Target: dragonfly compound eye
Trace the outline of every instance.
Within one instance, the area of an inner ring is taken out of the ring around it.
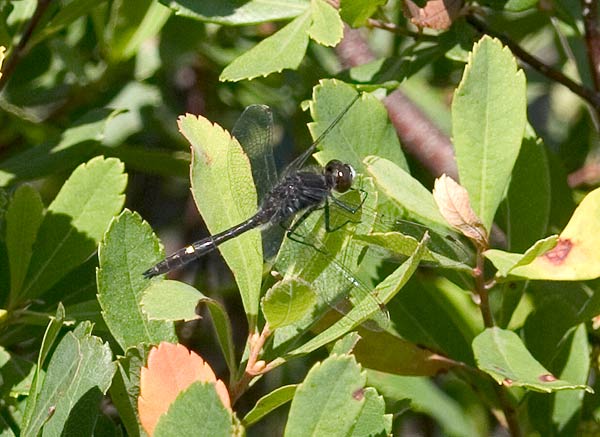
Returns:
[[[325,175],[332,185],[332,188],[341,193],[345,192],[351,188],[352,182],[355,175],[355,171],[349,164],[345,164],[338,160],[333,160],[328,162],[325,168]]]

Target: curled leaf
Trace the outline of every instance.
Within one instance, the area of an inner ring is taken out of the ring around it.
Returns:
[[[147,366],[142,368],[140,382],[140,395],[138,399],[138,410],[141,424],[147,433],[152,436],[156,425],[161,415],[167,412],[171,403],[177,398],[178,394],[187,388],[195,381],[200,381],[213,383],[220,398],[226,408],[231,409],[229,395],[223,382],[217,379],[211,367],[198,355],[181,344],[174,344],[161,342],[158,347],[153,348],[149,353]]]
[[[487,248],[488,244],[487,231],[481,220],[475,213],[470,204],[469,195],[465,188],[461,186],[450,177],[444,174],[435,181],[433,195],[440,212],[447,222],[475,243],[478,247]]]

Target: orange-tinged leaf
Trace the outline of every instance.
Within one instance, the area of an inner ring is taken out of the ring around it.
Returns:
[[[151,436],[161,415],[166,413],[171,403],[177,398],[178,394],[196,381],[210,382],[214,384],[218,394],[226,408],[231,409],[229,395],[223,382],[217,379],[211,367],[198,355],[181,344],[174,344],[161,342],[158,347],[153,348],[149,353],[147,366],[142,368],[140,382],[140,395],[138,399],[138,409],[141,423],[145,431]]]

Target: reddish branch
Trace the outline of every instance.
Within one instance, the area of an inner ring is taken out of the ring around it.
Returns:
[[[387,97],[384,102],[389,113],[390,118],[396,130],[405,150],[413,156],[436,177],[444,173],[456,178],[457,172],[453,149],[449,138],[441,132],[423,112],[400,90],[396,90]],[[351,67],[367,63],[376,59],[359,31],[346,27],[343,40],[336,48],[338,56],[345,67]]]
[[[597,21],[598,15],[598,5],[596,0],[582,0],[582,15],[585,32],[585,39],[593,83],[596,91],[600,91],[600,32]]]

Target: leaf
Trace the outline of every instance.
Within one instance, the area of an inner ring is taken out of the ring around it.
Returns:
[[[176,281],[165,280],[152,282],[144,291],[141,303],[142,310],[150,320],[165,320],[169,321],[192,320],[199,318],[197,310],[200,305],[204,304],[208,307],[217,337],[229,369],[231,375],[235,375],[237,371],[231,323],[224,307],[217,301],[207,297],[194,288],[184,283]]]
[[[325,165],[329,160],[343,158],[345,162],[350,164],[359,173],[365,173],[364,158],[369,155],[375,155],[388,159],[404,169],[408,168],[406,161],[401,149],[396,132],[389,120],[387,112],[383,104],[370,94],[363,93],[339,122],[335,128],[324,138],[319,147],[320,151],[314,155],[320,164]],[[338,80],[332,79],[321,81],[313,90],[312,99],[309,103],[310,112],[314,122],[308,125],[313,139],[318,138],[331,124],[356,96],[356,90],[351,86]]]
[[[295,323],[304,317],[316,304],[316,297],[314,291],[307,282],[299,278],[287,278],[276,283],[266,294],[262,300],[262,308],[264,316],[271,330]]]
[[[198,319],[199,315],[196,312],[196,308],[200,301],[210,299],[193,287],[187,284],[177,281],[166,280],[162,281],[154,281],[144,290],[141,302],[141,306],[144,313],[147,314],[150,320],[187,321]]]
[[[515,267],[509,271],[511,275],[531,279],[576,281],[594,279],[600,276],[600,253],[597,249],[600,243],[600,189],[595,189],[586,196],[579,205],[565,228],[558,237],[558,241],[555,247],[534,259],[530,264]]]
[[[261,76],[266,76],[275,72],[280,72],[284,69],[296,69],[304,57],[309,39],[308,33],[311,23],[311,13],[310,9],[300,15],[273,35],[263,40],[255,46],[238,57],[225,68],[219,77],[219,81],[237,81],[245,79],[251,79]]]
[[[242,430],[236,430],[232,423],[231,411],[224,407],[218,396],[213,384],[195,382],[179,395],[170,407],[167,413],[161,417],[156,427],[154,437],[178,437],[184,435],[204,436],[210,437],[242,435]]]
[[[120,418],[127,432],[127,436],[136,437],[145,435],[139,419],[137,404],[139,395],[141,369],[147,361],[147,357],[150,347],[146,345],[141,345],[137,347],[128,349],[124,356],[118,357],[117,364],[117,370],[110,388],[110,396],[111,400],[117,409]]]
[[[147,433],[152,436],[161,416],[168,411],[170,406],[181,392],[185,390],[196,381],[207,382],[211,383],[218,394],[222,405],[227,409],[231,409],[228,392],[223,382],[217,379],[212,369],[198,354],[188,350],[184,345],[161,342],[158,347],[153,348],[148,355],[148,365],[141,370],[140,387],[140,395],[138,399],[138,408],[141,423]]]
[[[368,384],[373,386],[385,397],[387,402],[392,405],[407,399],[410,401],[410,410],[426,414],[432,417],[439,423],[444,435],[461,436],[478,435],[478,431],[470,420],[461,403],[448,395],[433,381],[429,378],[400,376],[367,370],[367,378]]]
[[[364,404],[352,431],[352,436],[390,435],[392,428],[392,414],[385,414],[386,406],[383,397],[379,395],[375,389],[371,387],[367,387],[360,393],[356,393],[355,397],[363,396],[365,400]]]
[[[506,231],[508,243],[508,250],[512,252],[523,252],[536,241],[544,237],[546,233],[550,211],[551,190],[550,183],[550,173],[548,161],[543,143],[528,132],[522,143],[520,152],[511,175],[511,179],[506,198],[506,208],[507,224],[502,228]]]
[[[286,385],[275,389],[266,395],[260,398],[252,409],[246,415],[243,419],[242,422],[245,427],[249,427],[260,420],[274,410],[288,402],[292,399],[298,386],[296,385]]]
[[[397,232],[373,232],[367,235],[356,235],[355,239],[362,241],[371,246],[378,246],[388,251],[391,255],[396,257],[409,256],[415,249],[419,243],[414,237]],[[445,256],[435,252],[431,248],[426,248],[422,261],[437,263],[440,267],[471,272],[473,268],[464,263],[450,259]]]
[[[319,334],[315,337],[288,354],[292,356],[308,353],[342,336],[367,320],[381,308],[375,307],[373,301],[365,299],[358,303],[341,319],[324,331]],[[377,297],[381,303],[386,303],[394,297],[400,290],[412,275],[416,269],[423,255],[427,239],[427,235],[416,249],[412,256],[400,266],[391,274],[375,287],[372,294]]]
[[[313,366],[302,383],[298,386],[292,402],[284,435],[288,437],[312,435],[345,436],[350,434],[364,404],[363,389],[366,382],[366,375],[350,354],[341,356],[332,356]]]
[[[584,403],[584,391],[565,390],[551,394],[532,394],[527,403],[529,416],[536,429],[546,434],[577,435],[578,422],[572,420],[579,415]],[[553,346],[553,354],[556,364],[560,363],[562,367],[559,377],[583,384],[587,382],[590,370],[590,346],[588,342],[588,334],[584,324],[580,324],[574,331],[568,331],[558,345]]]
[[[473,348],[478,367],[490,375],[500,384],[510,387],[524,387],[536,391],[548,393],[559,390],[584,389],[589,392],[593,392],[591,388],[584,384],[575,384],[558,379],[533,358],[520,339],[514,332],[495,328],[488,328],[475,338],[473,342]]]
[[[360,27],[365,25],[367,21],[378,9],[386,3],[386,0],[341,0],[340,5],[340,13],[343,20],[353,27]]]
[[[120,0],[112,3],[111,17],[105,30],[106,48],[113,61],[124,61],[135,55],[138,51],[140,45],[152,37],[156,36],[171,15],[171,10],[152,0]]]
[[[270,21],[283,20],[296,17],[306,11],[310,2],[301,0],[279,0],[275,2],[268,0],[251,0],[241,3],[235,0],[221,0],[217,2],[199,2],[191,0],[161,0],[159,1],[174,10],[177,15],[204,21],[234,26],[258,24]]]
[[[39,297],[62,277],[81,264],[95,252],[96,246],[112,217],[120,211],[124,202],[123,192],[128,178],[123,172],[123,165],[118,160],[111,158],[96,157],[76,169],[65,183],[56,197],[50,205],[39,229],[25,285],[18,298],[27,299]]]
[[[453,22],[460,14],[463,4],[461,0],[426,0],[424,7],[419,7],[417,3],[411,0],[405,0],[404,5],[405,16],[410,19],[411,23],[420,28],[429,28],[439,30],[445,30],[449,29]]]
[[[509,276],[514,269],[521,266],[525,266],[533,262],[537,256],[542,256],[550,250],[556,247],[559,237],[555,235],[538,241],[523,254],[519,254],[511,253],[496,249],[486,250],[483,255],[490,260],[498,270],[497,275],[500,278]]]
[[[477,245],[482,248],[486,248],[489,246],[488,237],[488,232],[471,207],[468,193],[465,188],[456,183],[453,179],[445,174],[436,179],[433,192],[433,196],[442,215],[451,226],[458,230]]]
[[[72,168],[95,155],[95,145],[102,140],[104,130],[109,121],[120,114],[120,110],[98,109],[89,112],[74,122],[72,126],[64,131],[59,138],[51,140],[40,145],[27,149],[4,160],[0,164],[0,186],[7,186],[21,180],[27,180],[36,179],[60,172]]]
[[[119,216],[113,219],[98,249],[99,267],[97,271],[98,300],[102,308],[102,314],[111,333],[124,351],[141,343],[157,344],[162,341],[176,341],[173,323],[148,319],[142,311],[141,302],[143,291],[150,283],[141,275],[145,270],[163,256],[159,248],[159,244],[148,224],[142,221],[139,214],[124,210]]]
[[[116,367],[111,359],[112,353],[108,345],[103,343],[99,338],[90,335],[91,325],[84,322],[72,332],[67,333],[58,345],[51,358],[31,419],[26,428],[22,431],[22,435],[36,435],[44,426],[44,434],[51,435],[69,434],[76,435],[91,435],[98,412],[100,401],[109,388]]]
[[[526,100],[525,79],[523,71],[517,69],[517,65],[509,49],[502,46],[498,40],[484,36],[474,47],[460,84],[455,93],[452,105],[452,114],[453,136],[461,185],[467,189],[475,213],[482,221],[486,229],[490,229],[497,209],[506,191],[514,164],[517,158],[523,137],[526,120]]]
[[[419,376],[434,376],[444,372],[453,367],[452,361],[425,348],[414,344],[388,332],[371,332],[361,328],[360,333],[361,339],[354,348],[353,353],[358,361],[363,367],[388,373]]]
[[[472,340],[483,328],[480,310],[467,292],[447,279],[425,275],[415,276],[403,288],[401,292],[388,304],[391,318],[395,330],[399,336],[410,343],[421,346],[449,357],[453,360],[459,361],[470,365],[474,363],[471,347]],[[400,373],[409,374],[409,370],[414,368],[411,362],[396,365],[406,369]],[[431,363],[423,368],[424,371],[437,367],[437,363]]]
[[[343,23],[337,10],[332,6],[323,0],[311,0],[311,8],[312,22],[308,31],[310,38],[322,45],[332,47],[338,44],[341,40],[343,36]]]
[[[390,161],[374,156],[370,156],[365,159],[366,170],[373,178],[379,190],[380,190],[396,204],[405,209],[410,217],[429,226],[432,225],[437,229],[448,229],[448,224],[444,219],[440,213],[432,195],[423,185],[404,170]]]
[[[44,365],[49,352],[53,346],[65,321],[65,312],[62,303],[58,303],[56,316],[51,318],[43,337],[39,352],[34,375],[29,391],[25,410],[21,424],[21,428],[24,429],[30,425],[32,417],[37,406],[37,401],[43,379],[40,373],[43,375],[42,366]]]
[[[32,247],[36,239],[39,227],[43,219],[44,206],[38,192],[29,185],[22,185],[15,192],[6,212],[6,244],[10,267],[10,297],[7,305],[16,304],[15,298],[21,290],[32,254]]]
[[[189,142],[192,150],[191,181],[194,200],[212,236],[246,220],[257,212],[257,197],[248,158],[243,152],[237,140],[219,126],[202,117],[188,115],[180,118],[178,122],[180,130]],[[245,311],[251,326],[253,326],[257,315],[263,266],[262,248],[259,230],[251,230],[220,246],[220,251],[233,273],[239,288]]]

